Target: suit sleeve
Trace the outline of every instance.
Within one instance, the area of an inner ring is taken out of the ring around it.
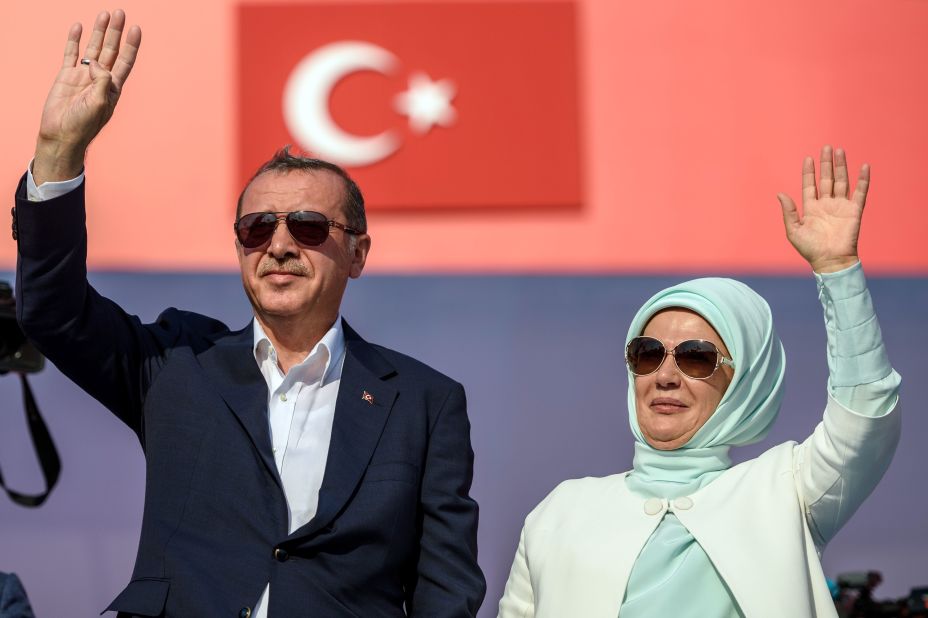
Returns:
[[[87,241],[84,205],[84,184],[64,195],[42,202],[31,202],[26,198],[25,177],[17,188],[14,224],[18,239],[16,282],[17,318],[25,334],[63,373],[118,416],[139,434],[141,430],[141,410],[143,394],[155,365],[171,333],[157,327],[146,329],[135,316],[130,316],[114,303],[100,295],[88,284],[86,265]]]
[[[34,618],[34,614],[24,589],[18,577],[13,573],[8,574],[0,573],[0,618]]]
[[[470,441],[470,426],[466,412],[466,400],[463,386],[454,384],[432,426],[423,474],[421,494],[421,533],[418,560],[414,580],[408,588],[407,610],[410,616],[460,618],[476,616],[486,591],[485,579],[477,562],[478,505],[469,495],[473,472],[473,453]]]

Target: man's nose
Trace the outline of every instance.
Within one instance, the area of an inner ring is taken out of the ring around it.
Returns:
[[[277,258],[281,258],[298,254],[299,249],[295,241],[289,232],[285,218],[279,218],[274,232],[271,238],[267,251],[267,253]]]

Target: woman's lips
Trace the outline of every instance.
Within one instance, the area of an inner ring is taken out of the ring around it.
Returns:
[[[681,401],[671,398],[655,398],[650,404],[650,408],[654,411],[660,413],[677,413],[685,410],[689,407]]]

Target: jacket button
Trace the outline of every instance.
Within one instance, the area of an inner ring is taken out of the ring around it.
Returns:
[[[656,515],[662,511],[664,507],[664,504],[662,500],[658,498],[650,498],[645,501],[644,508],[645,513],[651,516]]]
[[[244,607],[240,610],[239,614],[239,618],[250,618],[252,614],[252,611],[250,607]]]
[[[691,498],[684,496],[675,499],[673,503],[674,507],[679,510],[687,510],[693,507],[693,502]]]
[[[279,548],[275,548],[273,553],[273,557],[280,562],[284,562],[289,559],[289,555],[286,550]]]

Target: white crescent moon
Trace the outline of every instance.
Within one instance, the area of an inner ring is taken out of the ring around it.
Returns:
[[[378,46],[362,41],[343,41],[322,46],[301,60],[293,70],[284,89],[283,112],[288,129],[303,147],[321,158],[346,166],[363,166],[382,160],[396,151],[400,145],[400,138],[392,131],[386,131],[375,136],[363,137],[344,132],[332,119],[329,110],[330,91],[345,75],[362,70],[371,70],[385,75],[398,65],[398,60],[392,53]]]

